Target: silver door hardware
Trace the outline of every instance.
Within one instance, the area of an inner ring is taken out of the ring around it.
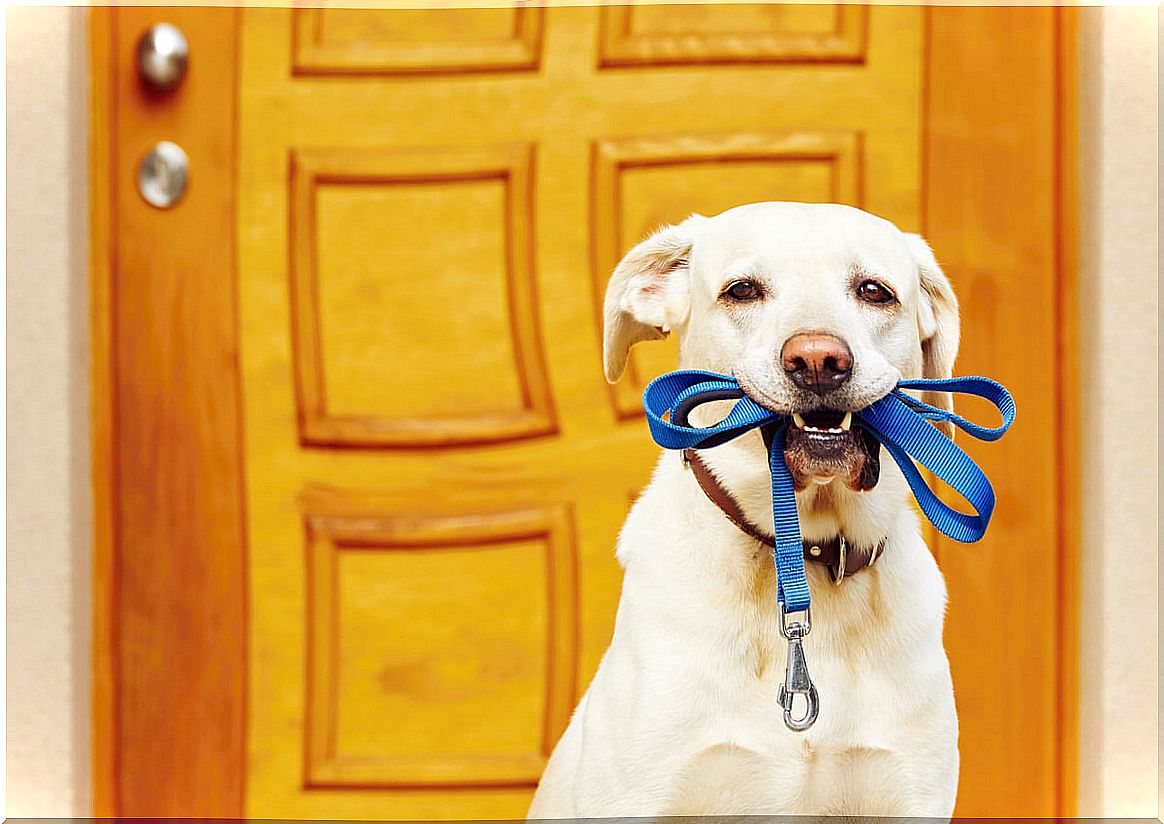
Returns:
[[[189,160],[183,149],[176,144],[168,141],[160,141],[142,160],[138,169],[138,186],[140,194],[147,203],[160,209],[167,209],[175,205],[185,192],[188,178]]]
[[[182,31],[172,24],[163,22],[153,25],[139,38],[136,51],[137,67],[139,75],[148,86],[157,91],[170,91],[180,84],[186,73],[189,55],[188,43]]]

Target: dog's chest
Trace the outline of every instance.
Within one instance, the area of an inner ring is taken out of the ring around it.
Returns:
[[[852,616],[825,609],[817,617],[816,626],[804,644],[805,657],[821,703],[817,722],[805,733],[789,730],[778,697],[787,672],[788,644],[777,629],[779,619],[774,610],[759,609],[748,615],[733,643],[725,646],[715,667],[715,699],[704,707],[705,724],[690,755],[688,777],[737,760],[732,774],[757,769],[780,778],[766,783],[763,793],[797,794],[814,785],[818,777],[845,772],[851,782],[863,783],[871,766],[897,747],[899,732],[887,708],[900,705],[901,662],[880,654],[881,644],[872,645],[858,634],[843,631]],[[802,699],[798,699],[793,710],[798,717],[803,711]]]
[[[675,784],[670,795],[675,801],[667,813],[673,815],[715,813],[743,815],[790,813],[817,815],[842,815],[898,812],[886,791],[886,778],[896,772],[895,762],[902,760],[895,751],[877,747],[841,744],[824,740],[819,736],[803,736],[777,754],[753,750],[738,744],[717,744],[695,752],[682,771],[675,776]]]
[[[859,742],[880,748],[888,731],[884,712],[877,709],[899,704],[901,676],[896,670],[896,662],[882,662],[858,649],[813,644],[811,637],[804,642],[804,653],[812,680],[817,689],[820,707],[818,721],[807,731],[799,734],[788,729],[778,695],[787,675],[789,644],[778,632],[756,633],[747,641],[747,650],[720,675],[732,686],[720,693],[725,696],[711,716],[717,736],[726,741],[737,741],[782,754],[794,751],[812,755],[835,746],[847,747]],[[793,714],[798,717],[804,713],[803,699],[797,697]],[[805,741],[813,745],[804,750]]]
[[[784,675],[784,643],[764,639],[756,646],[771,649],[750,677],[741,672],[737,688],[720,694],[726,696],[712,713],[676,776],[672,795],[676,800],[674,814],[710,809],[733,814],[768,813],[778,810],[842,814],[850,807],[837,793],[844,787],[844,796],[869,799],[882,792],[885,779],[900,751],[894,730],[879,711],[891,689],[888,679],[873,670],[853,679],[851,663],[828,655],[818,655],[813,676],[820,693],[821,707],[817,723],[807,732],[793,732],[786,727],[777,694]]]

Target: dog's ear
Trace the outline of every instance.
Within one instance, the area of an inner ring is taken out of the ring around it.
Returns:
[[[616,382],[624,371],[630,348],[640,341],[665,338],[671,329],[685,322],[690,309],[690,285],[688,261],[692,245],[691,232],[694,216],[681,224],[664,226],[630,250],[616,267],[608,283],[604,303],[604,371],[609,382]]]
[[[918,268],[921,290],[918,308],[918,325],[923,357],[922,373],[923,378],[947,378],[952,376],[960,338],[960,327],[958,303],[950,282],[939,266],[929,245],[920,235],[907,234],[906,239]],[[953,411],[952,394],[945,392],[924,392],[923,401],[948,411]],[[954,426],[942,423],[941,427],[952,439]]]

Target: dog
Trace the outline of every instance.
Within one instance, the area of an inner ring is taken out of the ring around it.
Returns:
[[[959,319],[956,296],[925,240],[869,213],[843,205],[772,202],[740,206],[712,217],[696,215],[656,232],[629,251],[610,277],[604,303],[604,368],[612,384],[621,376],[633,344],[678,334],[680,366],[733,374],[753,401],[795,418],[783,443],[806,545],[844,537],[850,547],[877,547],[876,563],[837,580],[835,569],[807,562],[813,624],[803,649],[821,701],[818,720],[804,733],[788,729],[777,696],[786,672],[787,643],[781,635],[772,551],[730,518],[701,488],[688,461],[666,451],[620,532],[616,554],[625,574],[612,640],[588,689],[548,762],[528,814],[533,819],[628,816],[762,814],[948,817],[953,811],[959,770],[958,727],[949,665],[942,642],[946,589],[900,471],[846,415],[887,394],[901,379],[950,377],[958,347]],[[726,444],[697,452],[701,464],[738,505],[737,520],[773,534],[770,471],[762,435],[754,430]],[[929,393],[923,400],[950,410],[950,395]],[[701,406],[691,420],[706,426],[716,419]]]

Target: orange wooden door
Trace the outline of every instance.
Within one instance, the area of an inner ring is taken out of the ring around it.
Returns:
[[[200,602],[189,604],[185,627],[206,629],[193,666],[206,663],[216,630],[239,634],[225,659],[240,677],[198,674],[200,694],[246,710],[222,729],[238,754],[203,776],[228,786],[217,814],[297,818],[502,818],[522,816],[544,762],[609,641],[621,578],[612,552],[620,524],[656,458],[637,400],[647,379],[675,365],[674,344],[643,345],[617,388],[603,382],[598,311],[607,275],[623,251],[657,224],[753,200],[846,201],[930,235],[963,298],[967,369],[999,376],[1016,389],[1027,421],[988,463],[1004,502],[988,545],[966,548],[936,544],[951,590],[950,646],[963,732],[962,814],[1056,813],[1066,755],[1059,733],[1063,531],[1052,495],[1032,501],[1025,489],[1062,477],[1052,403],[1060,373],[1032,376],[1012,353],[1051,357],[1058,346],[1054,307],[1027,318],[1030,288],[1043,299],[1056,293],[1054,158],[1019,172],[1009,166],[1037,145],[1056,146],[1054,12],[931,14],[916,6],[682,6],[411,10],[319,9],[174,10],[169,16],[189,29],[195,62],[221,54],[230,90],[215,98],[195,63],[180,95],[160,99],[117,81],[113,173],[132,166],[146,137],[191,134],[192,188],[187,203],[168,213],[149,209],[122,183],[113,200],[115,326],[175,298],[154,281],[191,270],[190,256],[159,267],[169,248],[142,237],[178,233],[190,250],[209,240],[198,216],[225,215],[232,225],[206,260],[218,275],[178,325],[188,337],[221,300],[229,342],[190,359],[193,378],[235,380],[239,397],[209,417],[193,398],[190,413],[229,464],[212,464],[241,510],[213,510],[239,531],[237,558],[225,538],[212,546],[223,576],[242,588],[236,627]],[[122,814],[192,814],[175,790],[158,806],[172,773],[134,714],[164,677],[141,675],[115,645],[110,749],[121,757],[113,805]],[[152,436],[114,427],[117,499],[130,501],[110,529],[110,551],[122,560],[190,526],[160,525],[158,505],[178,510],[149,464],[131,460]],[[139,352],[189,344],[166,339],[170,315],[133,347],[114,334],[115,395],[124,405],[152,386]],[[141,570],[126,590],[115,637],[166,637],[152,608],[167,592]],[[957,41],[959,58],[1022,76],[1023,99],[1002,101],[945,55]],[[151,9],[116,11],[110,63],[118,73]],[[1050,215],[1001,210],[990,193],[1046,185]],[[983,615],[1027,630],[1007,648],[983,639]],[[951,103],[963,92],[1001,123],[1001,137]],[[229,117],[221,144],[207,139],[199,110]],[[149,418],[169,390],[152,377],[156,397],[117,419]],[[194,733],[184,759],[202,764],[217,746]],[[996,44],[1002,31],[1030,46],[1022,58]],[[187,691],[167,685],[200,718],[212,712]],[[1016,110],[1033,119],[1035,134],[1006,130]],[[945,167],[947,160],[980,164],[967,182]],[[183,562],[196,570],[200,543],[189,539]],[[215,441],[216,427],[237,431],[237,443]],[[1002,161],[984,180],[982,156]]]
[[[674,362],[672,347],[643,347],[631,379],[611,391],[602,380],[597,314],[605,279],[622,252],[658,223],[762,199],[840,200],[868,206],[910,225],[919,221],[922,14],[916,9],[753,6],[421,11],[249,10],[243,14],[240,88],[239,273],[252,609],[247,813],[263,817],[521,817],[538,775],[609,640],[621,580],[612,549],[630,500],[645,483],[658,452],[644,432],[639,397],[644,381]]]

